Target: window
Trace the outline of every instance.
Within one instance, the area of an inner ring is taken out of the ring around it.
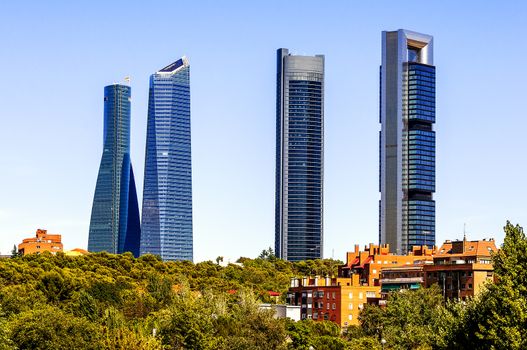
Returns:
[[[462,284],[461,287],[462,290],[466,289],[466,284]]]
[[[326,298],[329,299],[330,299],[330,294],[329,290],[326,294]]]
[[[359,292],[359,299],[363,299],[363,293],[361,292]]]
[[[348,320],[351,321],[352,321],[353,317],[350,313],[348,316]]]
[[[472,284],[468,284],[468,289],[472,289]]]
[[[327,303],[327,307],[326,307],[328,311],[330,308],[330,303]]]
[[[336,305],[334,302],[332,305],[332,309],[335,310],[336,309]]]
[[[348,296],[350,298],[348,299],[353,299],[353,294],[351,291]]]
[[[335,299],[336,295],[336,293],[334,292],[332,292],[332,298]]]

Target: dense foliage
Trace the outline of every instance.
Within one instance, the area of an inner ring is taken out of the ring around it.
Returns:
[[[223,258],[201,263],[179,262],[164,263],[154,256],[146,256],[136,259],[129,254],[113,255],[103,253],[77,257],[43,254],[0,260],[0,350],[29,349],[232,349],[325,349],[336,350],[381,349],[381,339],[385,342],[384,349],[527,349],[527,239],[521,227],[506,223],[504,246],[493,258],[497,283],[488,285],[475,299],[445,302],[438,287],[393,293],[389,297],[386,307],[366,306],[360,316],[360,326],[353,326],[343,330],[331,322],[317,322],[309,320],[298,322],[274,318],[271,310],[259,310],[258,303],[275,301],[267,291],[286,292],[291,276],[335,274],[339,261],[326,260],[291,263],[276,259],[270,250],[264,250],[258,259],[241,258],[238,264],[219,265]]]
[[[214,263],[209,261],[196,264],[189,262],[163,262],[155,256],[146,256],[136,259],[130,254],[114,255],[102,253],[70,258],[61,253],[54,256],[49,254],[33,255],[0,260],[0,350],[15,349],[273,349],[300,348],[292,338],[295,332],[289,321],[274,319],[272,311],[258,310],[258,303],[284,301],[268,295],[269,290],[285,294],[292,276],[335,274],[339,261],[323,260],[292,263],[275,258],[271,250],[265,250],[258,259],[241,258],[237,264],[220,265],[221,256]],[[341,339],[339,332],[332,330],[331,336]],[[320,337],[329,337],[325,332],[319,332]]]

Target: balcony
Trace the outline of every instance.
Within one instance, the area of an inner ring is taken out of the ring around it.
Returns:
[[[386,284],[405,284],[420,283],[424,283],[424,278],[422,277],[407,277],[403,278],[384,278],[380,280],[381,285]]]

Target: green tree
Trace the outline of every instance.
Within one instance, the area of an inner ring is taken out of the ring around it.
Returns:
[[[276,258],[276,257],[272,248],[270,247],[267,249],[262,250],[262,251],[258,257],[258,259],[267,260],[275,260]]]
[[[287,324],[286,324],[290,341],[289,348],[297,350],[308,350],[312,348],[317,349],[340,350],[347,349],[348,345],[349,345],[345,339],[340,336],[340,327],[334,323],[329,321],[319,321],[305,320],[298,322],[288,320]]]
[[[389,295],[386,308],[381,308],[377,306],[366,305],[360,316],[360,320],[362,328],[366,335],[374,337],[379,341],[384,338],[388,344],[386,348],[395,349],[427,349],[432,347],[437,341],[436,337],[437,333],[433,326],[437,324],[435,321],[439,316],[443,300],[438,286],[436,285],[429,288],[421,288],[415,291],[394,292]]]
[[[205,299],[187,289],[183,289],[180,293],[176,294],[170,307],[158,313],[156,317],[159,327],[158,331],[163,344],[168,346],[172,349],[191,349],[202,350],[214,348],[215,340],[213,334],[213,330],[211,310]]]
[[[214,323],[215,333],[224,340],[218,348],[224,350],[230,349],[237,350],[249,349],[260,350],[266,350],[271,349],[275,350],[286,349],[286,340],[287,334],[284,326],[285,320],[279,319],[274,319],[274,310],[263,310],[259,309],[259,304],[253,293],[243,290],[238,293],[237,301],[230,305],[230,309],[223,308],[223,312],[216,306],[221,306],[223,303],[216,304]]]
[[[165,306],[169,304],[171,300],[173,295],[172,290],[172,283],[170,279],[166,277],[162,277],[157,274],[150,274],[148,277],[147,289],[150,294],[155,300],[159,306]]]
[[[16,244],[13,247],[13,248],[11,252],[11,258],[15,258],[19,256],[21,256],[21,255],[18,250]]]
[[[38,289],[44,293],[47,298],[49,302],[57,302],[65,300],[70,298],[74,289],[73,281],[69,278],[65,277],[61,274],[55,271],[51,271],[43,274],[38,284]]]
[[[51,349],[63,350],[78,349],[98,349],[102,346],[99,337],[101,330],[99,326],[90,322],[83,318],[75,317],[67,313],[56,307],[50,306],[40,306],[42,308],[24,312],[17,316],[9,325],[11,339],[18,349],[46,350]]]
[[[9,336],[8,329],[8,323],[6,318],[5,320],[5,316],[1,308],[0,309],[0,350],[15,350],[14,345],[11,340]]]
[[[486,290],[480,293],[460,314],[460,321],[452,332],[451,343],[447,345],[453,349],[460,349],[469,346],[473,349],[527,349],[527,240],[522,227],[507,222],[504,228],[505,236],[503,245],[499,251],[493,255],[493,265],[497,283],[489,283]]]

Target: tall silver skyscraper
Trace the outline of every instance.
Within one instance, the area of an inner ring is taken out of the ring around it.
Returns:
[[[190,70],[190,66],[187,58],[183,57],[153,74],[150,79],[144,184],[142,215],[141,254],[157,254],[164,260],[193,260],[192,199],[191,152]]]
[[[389,244],[392,251],[403,255],[415,245],[426,245],[432,247],[435,243],[435,202],[432,197],[435,190],[435,134],[433,127],[435,120],[435,66],[433,66],[433,40],[432,36],[401,29],[382,33],[382,55],[380,101],[380,120],[381,124],[380,141],[380,226],[379,239],[381,244]]]
[[[323,246],[323,201],[324,91],[324,55],[304,56],[291,55],[288,50],[283,48],[277,50],[277,114],[276,137],[276,193],[275,216],[275,253],[277,257],[292,261],[322,258]]]

